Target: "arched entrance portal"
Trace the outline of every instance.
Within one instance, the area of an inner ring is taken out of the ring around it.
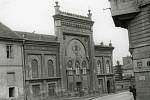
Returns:
[[[107,80],[107,92],[110,93],[110,80]]]

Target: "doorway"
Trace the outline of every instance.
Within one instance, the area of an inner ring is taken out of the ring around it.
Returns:
[[[107,80],[107,91],[109,95],[110,92],[110,80]]]
[[[81,96],[82,86],[82,82],[76,82],[76,85],[77,91],[79,94],[79,96]]]

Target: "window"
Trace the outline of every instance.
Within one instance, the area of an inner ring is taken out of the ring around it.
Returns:
[[[15,87],[10,87],[9,90],[9,97],[15,97]]]
[[[35,59],[33,59],[31,63],[32,69],[32,78],[38,78],[38,61]]]
[[[87,74],[87,65],[86,61],[83,61],[82,64],[82,73],[83,75]]]
[[[142,67],[142,62],[137,62],[137,67]]]
[[[108,59],[106,62],[106,73],[110,73],[110,63]]]
[[[97,74],[100,74],[101,73],[100,69],[101,71],[101,61],[99,60],[97,60]]]
[[[50,77],[54,77],[54,67],[53,62],[54,61],[50,60],[48,62],[48,76]]]
[[[7,85],[11,86],[14,85],[15,85],[15,80],[16,82],[15,76],[15,72],[7,72]]]
[[[69,60],[68,63],[68,67],[69,69],[72,68],[72,60]]]
[[[147,61],[147,66],[150,66],[150,61]]]
[[[76,75],[80,75],[80,62],[78,61],[77,60],[75,64],[76,70]]]
[[[69,91],[73,91],[74,87],[73,89],[74,85],[73,83],[68,83],[69,85],[68,84]]]
[[[103,80],[102,79],[98,79],[98,81],[99,89],[103,90]]]
[[[12,58],[12,45],[6,45],[6,48],[7,58]]]
[[[67,67],[68,75],[73,75],[73,74],[72,61],[70,59],[67,64],[68,64],[68,69]]]
[[[55,92],[56,84],[54,83],[49,83],[48,86],[48,92],[49,96],[55,96]]]
[[[39,96],[40,94],[40,85],[38,84],[36,85],[32,85],[32,88],[33,96]]]

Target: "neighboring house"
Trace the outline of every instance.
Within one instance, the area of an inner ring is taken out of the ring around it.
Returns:
[[[129,86],[135,85],[134,73],[133,68],[133,64],[132,60],[130,56],[126,56],[128,57],[123,57],[123,65],[120,65],[118,61],[116,66],[114,66],[115,77],[116,87],[116,91],[124,90],[128,90],[129,88]]]
[[[0,24],[0,58],[1,56],[0,63],[0,99],[3,100],[8,100],[13,99],[24,100],[24,96],[23,81],[24,78],[23,73],[23,57],[22,52],[23,54],[22,43],[22,39],[17,35],[10,29],[1,23]]]
[[[132,60],[130,56],[126,56],[128,57],[123,57],[123,63],[122,70],[123,72],[122,73],[123,79],[129,79],[130,80],[131,78],[131,81],[133,77],[134,79],[134,75],[133,64]]]
[[[104,44],[99,45],[95,45],[95,61],[96,69],[96,73],[98,84],[98,91],[101,93],[111,93],[115,91],[115,82],[114,78],[113,65],[112,60],[113,56],[113,52],[114,46],[113,48],[110,42],[109,46],[104,45],[106,46],[102,45]]]
[[[25,63],[24,72],[24,76],[25,85],[24,83],[25,92],[27,100],[44,99],[42,100],[50,98],[57,96],[60,96],[61,84],[61,80],[59,64],[59,44],[57,41],[57,40],[56,36],[46,35],[32,33],[26,32],[15,32],[24,40],[23,43],[23,47],[24,53],[23,51],[24,57],[24,65]]]
[[[120,27],[124,28],[128,30],[129,40],[129,46],[130,52],[133,58],[134,72],[135,78],[135,82],[137,95],[137,99],[149,100],[150,96],[149,94],[150,92],[150,87],[148,83],[150,83],[150,42],[150,32],[149,34],[150,26],[150,12],[150,0],[109,0],[111,5],[111,10],[113,19],[116,27]]]
[[[117,81],[121,81],[123,79],[122,72],[123,74],[122,69],[122,65],[118,62],[120,61],[117,61],[117,65],[114,66],[113,69],[114,67],[115,80]]]

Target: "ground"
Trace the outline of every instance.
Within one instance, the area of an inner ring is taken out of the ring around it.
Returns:
[[[123,92],[109,95],[96,98],[90,100],[134,100],[133,97],[133,96],[130,92],[126,91],[127,92]]]

